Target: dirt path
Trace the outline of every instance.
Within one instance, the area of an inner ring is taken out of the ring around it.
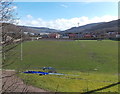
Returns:
[[[22,79],[18,78],[15,74],[16,74],[14,70],[4,70],[3,72],[2,70],[2,75],[3,77],[2,82],[3,86],[2,90],[6,92],[48,92],[42,89],[27,85],[24,83],[23,83]]]

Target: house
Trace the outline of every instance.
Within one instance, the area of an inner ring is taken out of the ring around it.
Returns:
[[[77,34],[77,36],[76,34],[77,38],[83,38],[84,37],[83,34]]]
[[[28,32],[22,32],[26,35],[30,33]]]
[[[55,38],[59,39],[61,35],[57,33],[52,33],[48,35],[50,39],[51,38]]]
[[[61,35],[57,33],[56,36],[57,40],[58,39],[62,36]]]
[[[90,34],[86,34],[85,33],[84,38],[91,38],[94,37]]]
[[[69,36],[61,36],[61,38],[65,39],[69,39]]]
[[[43,32],[38,35],[49,35],[50,33]]]
[[[42,39],[42,37],[38,37],[36,38],[37,40]]]
[[[30,33],[30,35],[35,35],[35,33]]]
[[[71,33],[67,35],[70,37],[68,38],[76,38],[77,36],[77,34]]]
[[[116,38],[120,38],[120,34],[116,34]]]
[[[55,33],[51,33],[47,36],[50,38],[56,38],[56,34]]]
[[[49,38],[48,35],[41,35],[42,38]]]

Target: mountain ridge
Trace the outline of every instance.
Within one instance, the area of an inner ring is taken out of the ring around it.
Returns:
[[[112,20],[114,21],[107,22],[95,23],[89,24],[82,26],[77,27],[73,27],[67,30],[61,32],[66,33],[74,33],[87,32],[99,32],[103,30],[104,31],[117,31],[118,29],[118,21],[120,20]]]
[[[62,31],[54,29],[53,29],[46,27],[38,27],[24,26],[20,26],[18,27],[22,28],[23,32],[38,33],[75,33],[86,32],[84,33],[91,32],[101,32],[105,31],[103,32],[108,31],[117,31],[118,29],[118,21],[120,20],[112,20],[114,21],[107,22],[93,23],[88,24],[81,26],[77,27],[73,27],[69,29]]]

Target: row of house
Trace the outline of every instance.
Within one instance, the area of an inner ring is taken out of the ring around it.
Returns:
[[[112,31],[108,31],[103,33],[95,32],[97,33],[89,32],[85,33],[87,32],[84,33],[38,33],[40,34],[32,33],[26,33],[26,32],[23,34],[28,34],[32,37],[36,38],[37,40],[40,39],[91,39],[104,38],[102,39],[111,38],[120,38],[120,34],[117,32]]]

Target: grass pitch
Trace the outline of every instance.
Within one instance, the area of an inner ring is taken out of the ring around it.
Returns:
[[[93,40],[89,40],[69,41],[65,41],[42,40],[38,41],[32,41],[24,42],[23,45],[23,59],[22,61],[18,60],[13,64],[5,68],[11,69],[32,70],[38,70],[42,67],[52,67],[56,68],[59,73],[62,73],[74,75],[79,75],[77,76],[55,76],[51,75],[41,76],[33,74],[21,74],[20,77],[25,80],[26,83],[29,84],[51,91],[70,92],[83,92],[102,87],[118,81],[118,74],[117,76],[118,70],[118,43],[117,41],[105,40],[101,41]],[[118,86],[117,86],[101,91],[104,92],[117,92],[118,90]]]
[[[15,63],[9,66],[8,68],[18,69],[21,68],[28,66],[29,69],[38,69],[41,67],[53,67],[59,70],[69,70],[88,71],[92,71],[97,70],[97,72],[110,73],[117,73],[118,71],[118,42],[114,41],[106,40],[101,41],[91,40],[81,40],[79,41],[35,41],[27,42],[23,43],[23,61],[18,62],[17,60],[16,63]]]

